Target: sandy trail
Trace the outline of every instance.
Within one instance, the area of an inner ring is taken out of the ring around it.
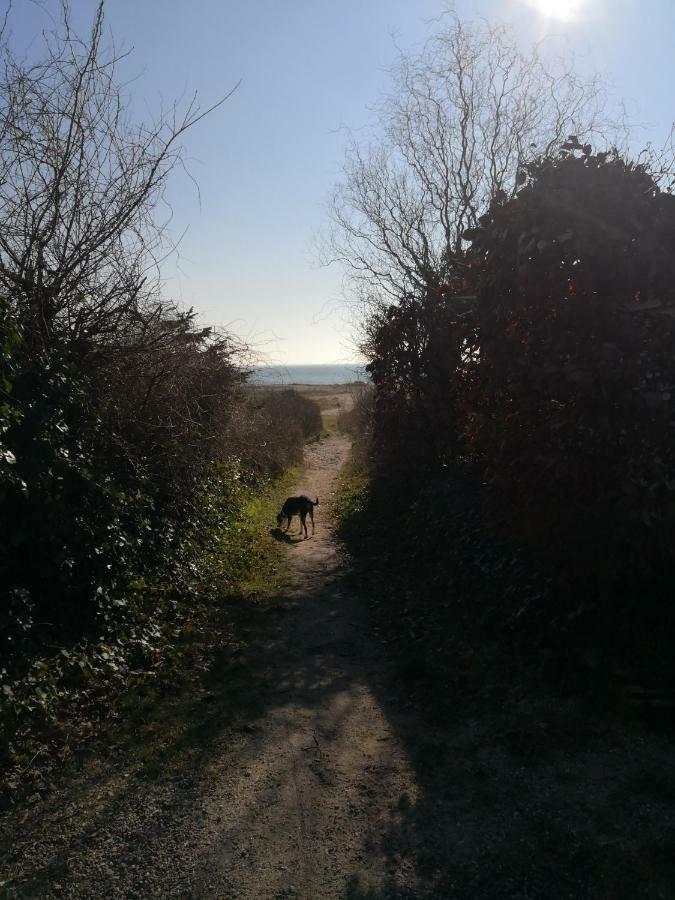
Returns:
[[[270,644],[263,648],[252,645],[249,652],[253,665],[257,653],[272,661],[267,674],[271,685],[267,710],[245,755],[235,767],[224,757],[221,788],[209,805],[208,816],[221,822],[220,835],[205,864],[205,875],[193,891],[199,897],[221,896],[244,898],[340,898],[377,892],[392,875],[380,851],[382,834],[396,823],[398,811],[415,801],[414,777],[382,711],[366,684],[376,678],[378,662],[367,636],[362,608],[342,583],[344,564],[323,502],[317,513],[317,529],[314,538],[302,542],[297,536],[288,548],[293,584]],[[337,435],[310,447],[307,453],[307,467],[298,491],[329,500],[334,478],[350,450],[347,438]]]

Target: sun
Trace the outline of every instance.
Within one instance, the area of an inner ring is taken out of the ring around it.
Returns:
[[[553,19],[564,22],[572,22],[578,18],[586,0],[526,0],[529,6],[536,10],[542,18]]]

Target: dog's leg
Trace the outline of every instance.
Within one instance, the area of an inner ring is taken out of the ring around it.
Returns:
[[[315,533],[315,528],[313,514],[313,507],[309,512],[310,517],[312,526],[312,530],[314,536]]]
[[[291,521],[291,517],[289,516],[287,517],[286,518],[286,526],[284,530],[284,532],[288,532],[290,525]]]
[[[301,528],[300,530],[302,534],[304,528],[304,536],[307,540],[308,534],[306,523],[306,517],[307,513],[302,511],[300,515],[301,521]]]

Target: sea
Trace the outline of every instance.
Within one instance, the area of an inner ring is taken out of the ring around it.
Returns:
[[[254,368],[253,372],[249,380],[255,384],[289,384],[322,385],[345,384],[361,381],[365,382],[369,380],[368,374],[365,370],[365,364],[348,363],[342,364],[266,366]]]

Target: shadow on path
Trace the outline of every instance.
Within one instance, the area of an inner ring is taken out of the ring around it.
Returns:
[[[289,545],[296,545],[303,542],[304,538],[304,533],[297,533],[294,535],[287,532],[279,528],[271,528],[269,534],[277,541]]]
[[[455,658],[439,670],[444,680],[434,683],[426,661],[432,647],[422,648],[415,666],[388,637],[407,598],[393,596],[378,605],[355,593],[344,554],[324,520],[308,542],[272,528],[270,535],[292,547],[293,588],[259,607],[246,600],[229,600],[227,613],[237,636],[195,680],[194,690],[139,712],[140,749],[123,742],[102,747],[100,758],[88,761],[82,778],[65,779],[29,816],[7,858],[16,873],[27,846],[39,861],[13,896],[132,897],[346,900],[509,900],[533,898],[670,898],[675,881],[673,752],[669,744],[596,721],[572,704],[510,686],[483,684],[471,655]],[[323,496],[346,453],[346,441],[332,438],[311,450],[308,486]]]

